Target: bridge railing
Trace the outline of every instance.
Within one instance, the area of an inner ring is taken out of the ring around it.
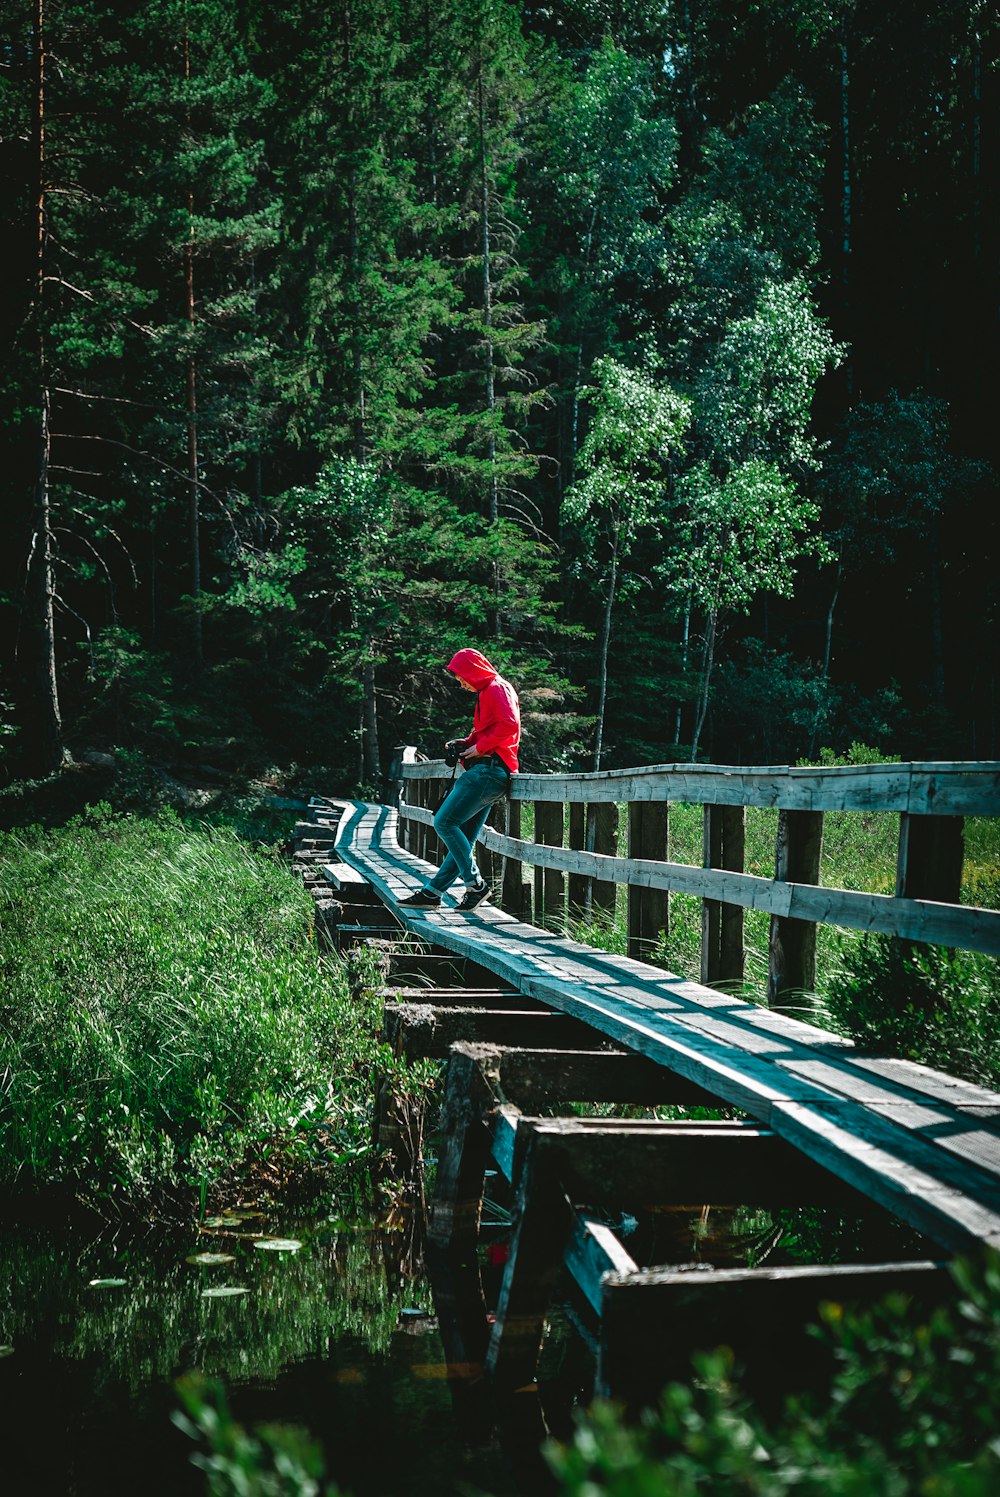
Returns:
[[[907,940],[1000,954],[1000,912],[960,904],[966,817],[1000,816],[1000,763],[991,760],[819,767],[739,767],[680,764],[573,774],[522,774],[515,778],[509,799],[497,804],[480,839],[486,870],[498,886],[500,904],[514,915],[551,928],[563,929],[569,912],[614,911],[618,884],[627,888],[629,954],[642,959],[669,927],[669,893],[693,894],[702,901],[701,979],[706,983],[740,983],[744,975],[743,911],[756,908],[770,914],[768,997],[815,988],[816,925],[828,924],[892,935]],[[887,895],[824,887],[819,883],[824,813],[832,811],[890,812],[899,817],[895,892]],[[399,751],[399,831],[404,847],[433,862],[443,853],[433,829],[433,813],[453,780],[443,761],[421,760],[414,748]],[[777,808],[775,874],[769,879],[744,872],[746,808]],[[670,804],[701,804],[703,812],[703,866],[672,862],[669,857]],[[533,838],[522,837],[522,807],[533,804]]]

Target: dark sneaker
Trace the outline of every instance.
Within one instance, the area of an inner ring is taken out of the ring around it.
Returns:
[[[399,906],[406,908],[438,908],[441,904],[441,897],[429,889],[422,889],[409,896],[398,901]]]
[[[460,911],[468,911],[476,908],[489,897],[491,892],[489,884],[484,880],[480,885],[467,889],[463,897],[456,907]]]

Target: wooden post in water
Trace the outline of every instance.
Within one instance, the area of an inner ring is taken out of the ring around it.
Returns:
[[[644,961],[656,945],[661,931],[669,932],[669,904],[667,891],[628,885],[628,956]],[[650,802],[630,802],[628,809],[629,842],[627,855],[633,859],[648,859],[664,861],[668,858],[669,842],[668,803]]]
[[[800,1007],[800,1003],[785,1004],[783,995],[814,991],[816,978],[816,923],[788,917],[772,915],[770,924],[768,1002],[773,1007]],[[775,879],[786,882],[819,885],[823,827],[823,812],[779,810],[776,846]]]
[[[535,900],[535,922],[550,929],[562,931],[565,926],[565,876],[561,870],[537,867],[534,876]],[[544,845],[562,847],[564,830],[564,808],[562,803],[535,801],[535,842]]]
[[[701,981],[706,984],[741,983],[744,975],[743,908],[716,900],[702,899]],[[744,870],[745,844],[745,810],[743,806],[704,805],[704,867],[740,872]]]

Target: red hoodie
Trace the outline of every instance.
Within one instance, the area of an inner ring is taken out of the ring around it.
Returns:
[[[474,713],[473,730],[467,739],[458,741],[460,750],[474,749],[476,754],[485,755],[495,752],[513,775],[518,769],[518,747],[520,735],[520,715],[518,697],[512,685],[502,677],[485,657],[476,649],[466,648],[457,652],[446,668],[474,688],[478,694]]]

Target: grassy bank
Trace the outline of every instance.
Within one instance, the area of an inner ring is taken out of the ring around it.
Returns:
[[[376,1049],[376,1015],[348,999],[342,966],[316,952],[310,900],[277,854],[242,843],[232,830],[189,824],[170,813],[134,818],[99,807],[57,829],[0,833],[0,1189],[20,1194],[58,1185],[91,1202],[205,1199],[214,1186],[240,1168],[350,1160],[367,1148],[368,1090]]]

